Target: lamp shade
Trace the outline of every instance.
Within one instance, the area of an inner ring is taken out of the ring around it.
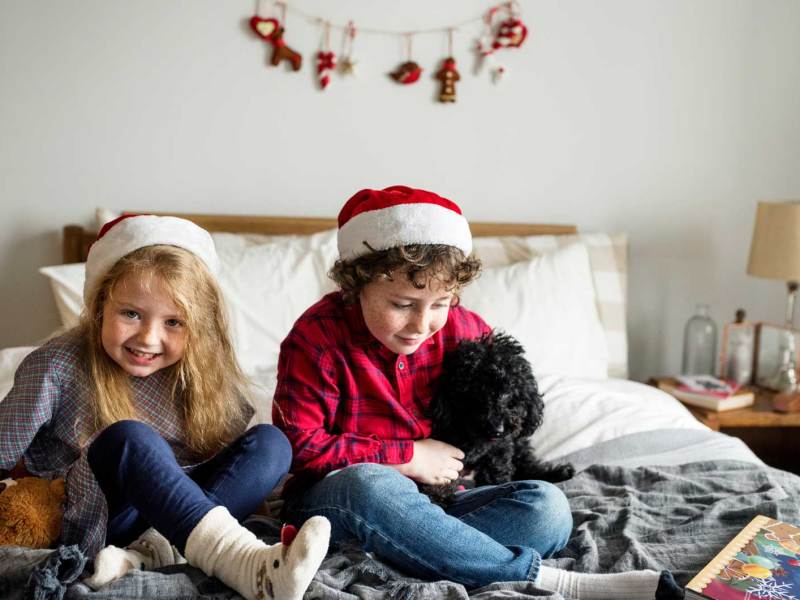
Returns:
[[[796,282],[800,281],[800,201],[788,202],[758,202],[756,218],[751,245],[747,271],[748,274],[760,277]]]

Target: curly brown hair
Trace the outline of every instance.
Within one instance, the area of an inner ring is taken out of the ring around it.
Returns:
[[[395,247],[385,250],[374,251],[350,260],[337,260],[328,275],[340,288],[346,303],[351,304],[355,302],[366,285],[381,278],[392,279],[392,273],[405,272],[408,279],[416,288],[423,289],[433,280],[440,282],[446,290],[454,292],[456,304],[458,300],[458,293],[462,287],[477,278],[481,269],[481,261],[473,255],[467,256],[459,249],[453,246],[441,244],[415,244]]]

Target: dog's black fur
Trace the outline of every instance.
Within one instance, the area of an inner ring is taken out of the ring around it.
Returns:
[[[464,341],[445,356],[442,374],[437,391],[428,408],[428,415],[433,421],[431,438],[446,442],[465,452],[464,473],[473,473],[475,485],[499,484],[515,480],[535,479],[556,482],[571,478],[575,472],[572,464],[558,464],[543,462],[536,458],[528,439],[542,423],[544,406],[535,377],[521,345],[510,335],[494,332],[473,341]],[[430,496],[433,502],[443,506],[449,504],[457,488],[457,481],[441,485],[419,485],[420,490]]]

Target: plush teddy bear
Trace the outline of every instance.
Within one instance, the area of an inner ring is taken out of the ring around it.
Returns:
[[[60,534],[65,496],[64,479],[49,480],[33,477],[24,477],[16,480],[7,479],[0,482],[0,546],[7,545],[24,546],[34,548],[48,548],[54,546]]]

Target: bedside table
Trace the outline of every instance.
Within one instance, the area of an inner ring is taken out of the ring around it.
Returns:
[[[754,405],[744,408],[719,412],[684,404],[697,419],[714,431],[719,431],[742,439],[763,461],[772,466],[800,474],[800,412],[780,413],[773,410],[771,400],[776,393],[752,387],[755,397]],[[659,381],[668,378],[651,378],[648,383],[657,387]]]

